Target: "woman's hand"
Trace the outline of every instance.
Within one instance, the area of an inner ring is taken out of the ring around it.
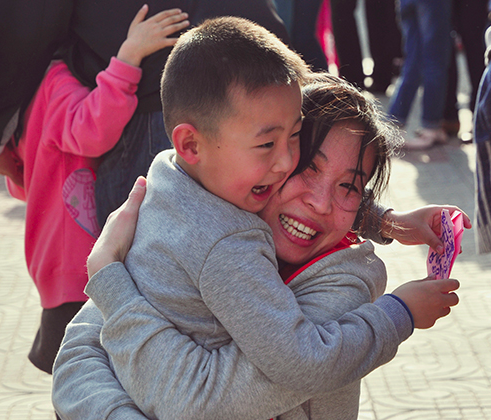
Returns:
[[[114,262],[124,262],[126,256],[131,246],[135,233],[138,217],[139,209],[146,192],[146,179],[143,177],[139,177],[130,193],[128,198],[122,206],[110,214],[104,226],[100,236],[96,242],[87,260],[87,267],[89,278],[98,271],[107,265]]]
[[[428,205],[417,209],[405,212],[400,212],[389,210],[384,216],[382,224],[382,235],[388,238],[392,238],[405,245],[415,245],[426,244],[440,254],[443,254],[443,243],[438,237],[441,230],[441,211],[446,208],[451,214],[455,211],[462,212],[465,229],[470,229],[472,226],[470,219],[460,208],[453,206]]]

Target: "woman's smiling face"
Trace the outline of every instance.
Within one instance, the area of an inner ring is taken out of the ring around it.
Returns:
[[[362,193],[374,166],[375,154],[372,146],[367,147],[364,154],[361,171],[358,164],[363,128],[361,124],[353,120],[347,120],[333,125],[314,159],[315,169],[309,168],[302,173],[288,180],[282,189],[271,198],[266,208],[258,214],[272,228],[277,257],[284,262],[294,264],[302,264],[327,251],[340,242],[353,225],[362,197]],[[354,189],[350,187],[354,180]]]

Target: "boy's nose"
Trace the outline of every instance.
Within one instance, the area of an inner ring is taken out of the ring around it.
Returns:
[[[287,173],[295,169],[296,165],[298,164],[299,152],[298,147],[287,145],[278,150],[276,158],[275,163],[272,168],[273,172],[280,172]]]

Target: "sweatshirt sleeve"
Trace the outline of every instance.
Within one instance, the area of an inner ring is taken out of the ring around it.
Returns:
[[[96,303],[105,306],[107,320],[101,335],[105,347],[111,355],[118,377],[137,404],[147,415],[161,419],[184,417],[188,419],[222,419],[234,417],[244,419],[268,418],[290,410],[313,396],[313,392],[297,386],[292,388],[276,383],[250,362],[235,342],[212,351],[207,351],[179,332],[151,305],[142,297],[122,263],[114,263],[98,272],[89,283],[87,292],[100,300]],[[336,322],[327,323],[328,328],[344,332],[347,339],[332,354],[333,359],[327,376],[319,376],[319,387],[327,391],[337,389],[362,377],[394,356],[400,339],[392,320],[386,312],[376,305],[366,304],[351,313],[345,315]],[[393,313],[403,317],[406,310],[394,299],[390,299]],[[358,335],[354,340],[350,331]],[[101,296],[107,297],[103,302]]]
[[[382,236],[382,221],[384,214],[388,211],[393,209],[382,206],[372,200],[369,200],[368,206],[366,210],[363,214],[364,220],[361,227],[361,232],[359,233],[363,238],[371,240],[379,244],[386,245],[391,244],[394,240],[391,238],[387,238]],[[361,217],[360,213],[356,218]]]
[[[141,78],[141,68],[132,66],[113,57],[107,69],[99,73],[96,78],[97,87],[92,90],[81,85],[63,62],[56,64],[48,71],[45,82],[46,120],[43,128],[45,141],[65,152],[87,157],[98,157],[111,149],[117,142],[121,136],[124,128],[131,118],[137,106],[137,100],[136,93],[138,84]]]
[[[52,400],[56,411],[62,419],[99,420],[145,420],[146,418],[123,389],[111,370],[107,353],[101,348],[99,336],[104,321],[100,312],[90,300],[82,308],[67,327],[64,338],[53,367],[53,377]]]
[[[394,338],[395,329],[392,323],[382,322],[378,315],[378,308],[360,308],[341,317],[339,322],[329,321],[316,325],[304,315],[291,289],[285,286],[272,263],[263,241],[255,239],[254,232],[245,231],[225,238],[218,242],[209,254],[199,280],[199,287],[203,300],[251,363],[273,381],[293,390],[315,393],[327,391],[327,381],[340,365],[362,367],[368,357],[381,357],[385,355],[384,345],[395,350],[399,341],[398,337]],[[245,252],[240,252],[245,243],[248,247]],[[356,355],[352,350],[357,349]]]

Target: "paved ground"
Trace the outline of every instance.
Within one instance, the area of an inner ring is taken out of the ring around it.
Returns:
[[[460,302],[448,317],[438,321],[435,327],[429,330],[419,330],[401,346],[398,354],[392,362],[369,375],[364,381],[360,419],[425,419],[491,419],[491,254],[476,256],[472,232],[466,231],[463,240],[463,253],[458,257],[452,275],[461,281]],[[432,202],[441,204],[455,203],[471,215],[474,211],[473,184],[474,149],[472,145],[461,146],[456,142],[448,146],[436,148],[427,153],[412,153],[395,162],[390,197],[390,204],[397,209],[406,209]],[[387,264],[390,280],[388,289],[392,290],[403,281],[424,277],[427,246],[409,247],[395,244],[387,247],[378,247],[378,253]]]
[[[476,255],[473,234],[467,231],[463,239],[464,253],[459,256],[452,274],[461,281],[460,303],[447,318],[441,320],[430,330],[418,331],[402,345],[396,358],[385,366],[370,374],[363,382],[360,420],[416,420],[457,419],[474,420],[491,419],[491,255]],[[24,204],[9,197],[0,179],[0,420],[53,420],[54,416],[50,401],[51,377],[33,367],[26,358],[38,325],[40,312],[39,298],[26,269],[23,252]],[[456,139],[448,145],[437,147],[427,152],[409,153],[394,161],[390,192],[385,202],[398,210],[405,210],[429,203],[452,203],[458,205],[470,215],[474,214],[474,145],[461,145]],[[395,244],[387,247],[378,247],[378,253],[386,262],[389,274],[389,292],[407,280],[424,278],[427,246],[409,247]],[[462,114],[464,124],[469,124],[465,110]]]

